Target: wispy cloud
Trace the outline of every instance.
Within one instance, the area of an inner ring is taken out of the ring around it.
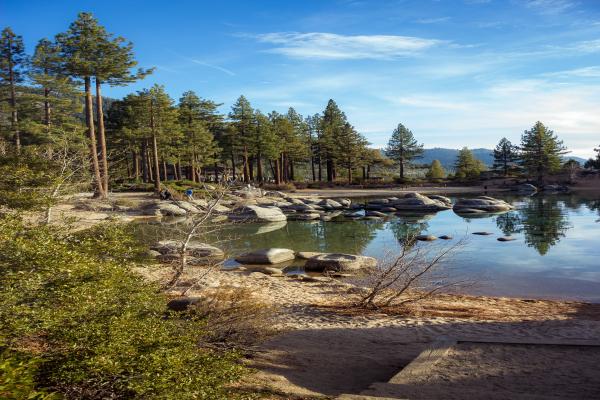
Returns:
[[[543,14],[552,15],[560,14],[566,11],[573,9],[577,4],[576,2],[568,0],[529,0],[526,2],[526,6],[535,10]]]
[[[256,35],[254,36],[259,42],[272,44],[277,46],[267,51],[295,58],[307,58],[341,60],[346,59],[391,59],[399,57],[414,55],[429,48],[440,45],[447,42],[440,40],[405,36],[383,35],[344,35],[317,32],[305,33],[290,32],[290,33],[279,32]]]
[[[196,64],[210,68],[220,71],[227,74],[231,76],[235,76],[236,74],[232,71],[223,67],[198,60],[194,59],[190,59],[190,61]]]
[[[550,77],[569,78],[600,78],[600,66],[592,66],[580,68],[561,71],[547,73],[544,75]]]
[[[433,24],[445,22],[450,20],[451,18],[446,16],[446,17],[431,18],[427,18],[419,19],[414,22],[416,22],[420,24]]]

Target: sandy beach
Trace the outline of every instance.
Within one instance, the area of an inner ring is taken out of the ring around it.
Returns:
[[[275,326],[279,333],[262,344],[247,363],[258,371],[245,382],[255,389],[278,393],[286,398],[309,398],[362,392],[375,382],[385,382],[397,373],[438,337],[450,337],[465,340],[482,338],[546,341],[597,340],[600,332],[600,306],[582,303],[453,295],[445,295],[419,303],[401,314],[394,310],[360,312],[344,306],[355,288],[349,284],[334,280],[327,282],[303,282],[289,277],[275,277],[243,271],[223,271],[214,269],[202,277],[201,284],[207,287],[224,289],[246,287],[260,300],[277,307]],[[550,362],[555,353],[534,352],[539,363]],[[182,281],[182,287],[195,281],[200,272],[191,270]],[[147,275],[152,279],[160,279],[168,272],[163,267]],[[202,291],[191,290],[188,295],[201,297]]]

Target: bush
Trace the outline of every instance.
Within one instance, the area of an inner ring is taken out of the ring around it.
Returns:
[[[3,216],[0,220],[0,266],[3,272],[0,278],[0,341],[2,345],[2,398],[44,398],[36,392],[45,390],[72,399],[138,398],[151,399],[209,399],[229,397],[224,386],[239,377],[243,371],[234,352],[220,353],[198,347],[206,331],[205,318],[166,312],[167,299],[158,292],[158,288],[132,272],[128,261],[137,256],[137,246],[120,227],[108,226],[74,236],[49,227],[28,227],[15,217]],[[19,367],[26,370],[34,381],[16,386],[30,393],[26,395],[15,394],[16,387],[5,383],[7,377],[14,376]]]
[[[276,191],[292,191],[296,190],[296,188],[293,183],[286,183],[276,184],[266,183],[261,187],[265,190]]]

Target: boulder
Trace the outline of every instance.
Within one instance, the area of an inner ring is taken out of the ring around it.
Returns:
[[[240,255],[235,258],[236,261],[242,264],[276,264],[295,259],[294,251],[289,249],[279,248],[268,248],[266,249],[262,249],[250,252]]]
[[[161,215],[166,216],[185,216],[189,213],[184,209],[175,204],[171,203],[159,203],[156,208],[160,213]]]
[[[365,216],[368,217],[384,217],[388,216],[384,213],[379,211],[366,211]]]
[[[432,212],[443,210],[450,209],[450,205],[441,200],[432,199],[426,196],[414,192],[412,193],[408,193],[402,198],[389,203],[391,207],[393,207],[399,211],[403,211]]]
[[[432,241],[437,240],[437,237],[433,235],[418,235],[417,237],[416,235],[416,240],[423,241]]]
[[[186,253],[189,257],[187,261],[190,265],[194,265],[205,264],[211,261],[222,261],[225,257],[224,251],[216,247],[209,244],[197,242],[189,242],[186,248]],[[176,240],[162,240],[151,247],[151,250],[156,251],[160,254],[156,257],[162,262],[173,262],[179,260],[180,256],[179,252],[183,242]]]
[[[290,215],[289,218],[295,220],[308,221],[318,219],[320,218],[320,214],[315,212],[311,213],[298,213]]]
[[[249,205],[235,209],[232,214],[229,214],[228,219],[235,221],[247,221],[270,222],[278,222],[287,220],[286,215],[277,207],[263,207]]]
[[[348,212],[343,215],[349,218],[360,218],[364,216],[362,212]]]
[[[352,203],[350,199],[338,199],[337,201],[344,207],[349,207],[351,204]]]
[[[328,209],[332,210],[344,208],[342,204],[334,200],[330,199],[324,199],[317,203],[317,204],[323,208],[324,209]]]
[[[471,210],[478,210],[478,212],[502,212],[512,210],[513,206],[503,200],[497,199],[487,196],[479,196],[479,197],[467,199],[461,199],[456,203],[455,203],[453,208],[456,213],[461,213],[465,214],[474,212]]]
[[[452,202],[450,198],[440,195],[427,195],[427,197],[433,200],[437,200],[442,202],[450,206],[452,205]]]
[[[358,270],[364,268],[372,268],[377,266],[377,260],[371,257],[362,256],[338,253],[324,253],[312,257],[307,260],[304,267],[306,271],[314,271],[318,272],[329,271],[336,271],[340,272]]]
[[[325,253],[317,252],[309,252],[301,251],[296,254],[296,257],[300,259],[306,259],[304,260],[320,255]]]
[[[513,241],[516,240],[514,237],[510,236],[503,236],[505,237],[501,237],[497,238],[498,241],[503,242]]]

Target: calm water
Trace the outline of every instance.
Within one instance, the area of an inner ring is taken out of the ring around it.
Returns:
[[[403,239],[409,234],[451,235],[455,238],[449,241],[423,242],[417,246],[449,246],[462,239],[466,241],[459,251],[454,252],[449,262],[454,272],[480,282],[468,292],[492,295],[573,299],[600,302],[600,200],[596,197],[572,194],[524,197],[494,195],[513,204],[517,209],[508,213],[477,218],[463,218],[450,210],[419,217],[400,217],[393,215],[383,221],[359,220],[322,221],[312,222],[290,221],[286,223],[260,224],[242,224],[229,227],[218,235],[222,246],[232,255],[248,250],[269,247],[282,247],[300,251],[340,252],[367,255],[380,259],[387,258],[400,251]],[[511,235],[517,240],[510,242],[498,242],[497,237]],[[490,236],[472,235],[478,231],[492,232]]]

